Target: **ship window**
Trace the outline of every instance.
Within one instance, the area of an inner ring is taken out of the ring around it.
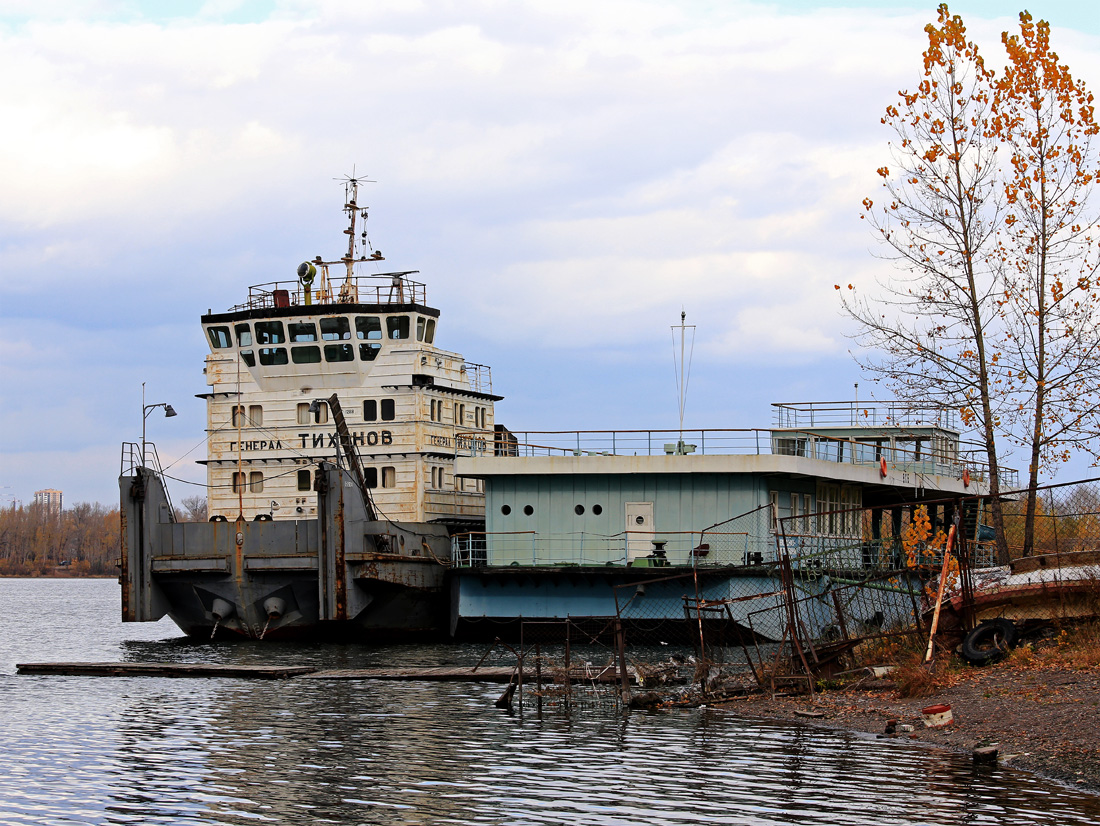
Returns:
[[[291,342],[306,342],[317,341],[317,337],[316,326],[312,323],[288,323],[288,331]]]
[[[433,421],[438,422],[442,421],[442,416],[443,402],[440,400],[436,400],[432,399],[430,403],[430,420]]]
[[[259,351],[259,360],[261,365],[269,366],[274,365],[284,365],[288,363],[288,356],[286,348],[267,348],[261,347]]]
[[[318,401],[318,406],[313,418],[315,423],[320,424],[327,423],[329,418],[329,407],[327,402],[322,401]],[[309,405],[307,405],[307,413],[308,409]]]
[[[252,345],[252,335],[250,326],[246,323],[242,324],[237,324],[235,328],[238,346],[243,347],[248,347]]]
[[[361,317],[356,317],[356,329],[358,339],[365,340],[382,340],[382,328],[378,317]]]
[[[310,424],[311,420],[309,412],[309,403],[299,403],[297,406],[297,424],[304,425]]]
[[[263,492],[264,484],[263,473],[260,471],[251,471],[249,478],[249,491],[253,493],[258,493]]]
[[[454,424],[459,427],[464,426],[465,416],[465,405],[456,402],[454,405]]]
[[[534,510],[531,505],[525,505],[523,509],[524,514],[528,516],[533,515]]]
[[[436,323],[435,319],[427,319],[424,338],[424,342],[428,344],[432,344],[434,340],[434,335]]]
[[[321,335],[322,339],[326,341],[333,341],[348,340],[351,338],[349,322],[346,317],[341,316],[339,317],[324,318],[320,319]]]
[[[354,361],[354,351],[351,344],[332,344],[324,346],[325,356],[326,362],[339,362]]]
[[[410,330],[409,317],[403,315],[399,316],[391,316],[387,317],[387,330],[389,339],[408,339]]]
[[[417,316],[417,341],[424,341],[426,318]]]
[[[249,412],[248,423],[253,426],[262,426],[263,422],[263,413],[262,406],[258,405],[251,405],[249,408]]]
[[[309,491],[311,488],[311,472],[307,469],[297,471],[297,491]]]
[[[395,403],[393,399],[381,399],[381,419],[384,421],[393,421],[395,418]]]
[[[439,479],[441,468],[437,467],[431,467],[431,476],[430,487],[434,489],[440,488]]]
[[[285,336],[282,321],[268,321],[266,322],[256,322],[255,329],[256,343],[261,345],[266,344],[276,344],[285,343]]]
[[[577,504],[574,509],[575,514],[579,516],[584,514],[585,510],[584,506],[580,504]]]
[[[245,479],[245,474],[240,472],[234,472],[233,475],[232,488],[234,493],[239,493],[243,490]]]
[[[596,504],[592,506],[592,513],[595,515],[601,515],[603,510],[602,505]]]
[[[217,349],[223,349],[231,346],[232,344],[229,328],[222,326],[208,328],[208,333],[212,346]]]
[[[316,346],[302,346],[291,348],[291,355],[294,364],[308,364],[319,363],[321,360],[320,348]]]
[[[364,400],[364,421],[377,421],[377,404],[376,400]]]
[[[364,471],[366,484],[368,488],[376,488],[378,485],[378,472],[376,467],[368,467],[363,469]]]
[[[248,367],[254,367],[256,363],[254,354],[252,350],[242,350],[240,353],[241,357]]]
[[[233,427],[243,426],[245,424],[244,419],[244,410],[243,406],[235,406],[232,408],[231,417],[231,423]]]
[[[381,348],[381,345],[376,343],[362,343],[359,347],[361,360],[368,361],[373,361],[377,356]]]
[[[500,510],[502,514],[506,516],[511,513],[511,509],[510,505],[504,504],[506,505],[502,505]]]
[[[395,486],[396,482],[396,476],[395,467],[391,466],[382,466],[381,482],[383,488],[391,488]]]

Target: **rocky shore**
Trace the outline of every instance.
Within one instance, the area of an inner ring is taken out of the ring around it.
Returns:
[[[1004,664],[983,668],[970,668],[952,677],[951,684],[923,698],[900,698],[893,682],[888,679],[864,678],[839,689],[817,691],[814,697],[751,694],[722,701],[716,704],[745,715],[884,735],[890,720],[898,723],[893,737],[904,737],[944,748],[967,752],[986,746],[996,746],[999,763],[1030,770],[1091,792],[1100,793],[1100,666],[1080,668]],[[925,728],[921,709],[936,704],[951,705],[953,724],[941,729]]]

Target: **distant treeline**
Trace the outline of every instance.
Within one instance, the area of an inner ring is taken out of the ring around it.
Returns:
[[[119,574],[117,565],[120,552],[120,516],[118,508],[98,504],[80,503],[57,514],[40,505],[16,506],[0,510],[0,576],[111,576]],[[176,509],[177,520],[206,519],[206,501],[197,497],[184,501],[184,509]]]

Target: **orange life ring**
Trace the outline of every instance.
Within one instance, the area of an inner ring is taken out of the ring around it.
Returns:
[[[970,473],[968,468],[964,468],[962,474],[962,480],[965,487],[969,487],[970,481]]]
[[[880,457],[880,464],[879,468],[880,474],[884,479],[887,476],[888,470],[887,462],[885,457]]]

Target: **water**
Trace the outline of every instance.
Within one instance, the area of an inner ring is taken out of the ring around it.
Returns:
[[[916,747],[912,743],[740,719],[732,712],[707,709],[621,714],[599,709],[510,713],[492,707],[500,685],[323,681],[17,676],[13,664],[24,661],[121,660],[311,663],[329,667],[476,662],[484,646],[394,647],[187,642],[170,623],[121,625],[116,584],[105,580],[0,580],[0,824],[154,823],[179,824],[449,823],[646,824],[1071,824],[1100,823],[1100,799],[1014,770],[972,767],[968,757]]]

